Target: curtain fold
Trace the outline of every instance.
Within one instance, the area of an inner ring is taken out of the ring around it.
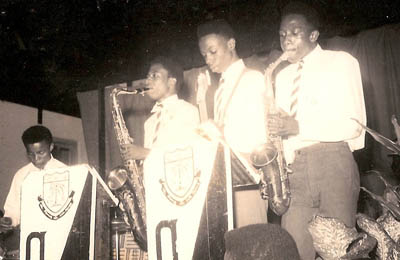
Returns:
[[[99,160],[98,156],[99,152],[99,126],[98,109],[99,111],[98,99],[99,99],[97,90],[91,90],[93,91],[81,92],[77,93],[77,96],[79,104],[85,141],[88,160],[89,164],[95,166],[99,166]]]
[[[363,84],[365,102],[367,114],[367,125],[390,139],[394,139],[395,135],[393,127],[390,120],[392,115],[400,116],[400,49],[398,48],[400,40],[400,24],[393,24],[378,28],[361,32],[355,36],[347,38],[337,37],[326,40],[326,48],[334,50],[343,50],[348,52],[354,56],[359,61]],[[389,171],[391,160],[388,155],[391,152],[375,141],[367,133],[366,138],[366,148],[356,153],[362,171],[370,169],[381,169]]]

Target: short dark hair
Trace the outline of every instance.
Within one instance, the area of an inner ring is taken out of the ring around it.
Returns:
[[[224,236],[226,251],[233,259],[247,260],[264,259],[280,259],[301,260],[294,240],[288,232],[276,224],[265,223],[263,224],[253,224],[234,229],[226,232]]]
[[[177,93],[179,91],[183,83],[183,69],[181,65],[170,58],[165,56],[158,56],[150,62],[150,66],[157,64],[159,64],[163,66],[166,71],[167,69],[169,77],[175,78],[176,80],[176,86],[175,88]]]
[[[36,125],[30,127],[23,132],[22,137],[21,137],[25,147],[27,147],[27,145],[32,144],[43,141],[46,141],[49,145],[53,143],[53,137],[49,129],[46,127],[42,125]]]
[[[291,1],[285,6],[284,7],[281,12],[281,18],[283,18],[288,15],[293,14],[302,15],[307,21],[311,26],[313,30],[320,30],[321,25],[320,22],[320,17],[316,9],[309,5],[303,2],[299,1]]]
[[[211,34],[215,34],[220,35],[227,39],[235,38],[235,35],[233,30],[231,26],[223,19],[219,19],[215,20],[211,20],[202,24],[200,24],[197,28],[197,35],[198,39],[202,38],[204,36]]]

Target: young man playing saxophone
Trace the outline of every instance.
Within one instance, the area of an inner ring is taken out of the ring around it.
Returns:
[[[294,237],[302,260],[313,260],[315,255],[312,238],[308,230],[308,223],[314,214],[341,219],[348,227],[354,227],[360,183],[357,165],[351,151],[363,148],[365,133],[352,117],[366,125],[366,118],[360,70],[357,60],[349,54],[341,51],[329,51],[321,49],[317,41],[319,35],[318,26],[318,16],[315,10],[303,4],[289,4],[283,11],[279,34],[282,50],[287,54],[290,65],[279,72],[276,78],[276,104],[281,110],[281,114],[269,115],[268,126],[271,134],[282,136],[286,162],[290,164],[293,173],[289,175],[291,201],[288,211],[282,216],[282,226]]]
[[[123,154],[124,159],[144,160],[147,156],[152,148],[158,147],[162,147],[166,145],[177,143],[181,143],[192,134],[194,129],[199,125],[199,113],[197,108],[184,100],[178,98],[177,94],[183,82],[183,69],[176,63],[168,58],[160,56],[156,58],[151,62],[146,81],[146,86],[151,89],[145,93],[156,102],[151,112],[152,114],[146,121],[144,127],[145,136],[144,137],[144,147],[133,144],[124,145],[125,151]]]

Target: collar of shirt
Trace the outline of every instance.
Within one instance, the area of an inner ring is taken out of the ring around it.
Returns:
[[[283,74],[288,78],[290,83],[288,85],[288,93],[292,92],[292,90],[295,86],[292,84],[294,79],[298,74],[297,70],[298,70],[299,65],[300,61],[303,61],[301,72],[301,77],[300,82],[304,81],[304,76],[308,71],[312,72],[316,65],[318,66],[318,60],[320,56],[323,51],[319,44],[317,44],[317,46],[309,53],[305,56],[299,61],[295,63],[292,63],[285,68],[283,73],[278,74],[279,77],[282,77]],[[302,90],[303,88],[299,89]]]
[[[241,73],[240,73],[245,67],[243,60],[239,59],[230,65],[221,75],[220,84],[214,95],[214,119],[220,120],[227,102],[229,96],[232,91],[237,80]]]
[[[232,82],[235,82],[240,75],[240,73],[245,67],[245,65],[242,59],[239,59],[233,63],[221,74],[221,78],[224,80],[223,87],[228,86],[233,87],[234,83],[233,85]]]
[[[236,82],[240,76],[242,70],[245,69],[245,65],[242,59],[239,59],[230,65],[221,75],[221,79],[223,79],[223,83],[218,88],[214,97],[215,98],[218,96],[217,92],[221,92],[221,96],[222,100],[225,100],[221,103],[225,103],[227,97],[226,97],[230,92],[229,90],[233,88],[236,83]]]
[[[318,43],[317,46],[309,53],[304,57],[302,58],[303,64],[303,69],[305,65],[306,67],[306,64],[312,62],[319,57],[319,53],[322,52],[322,49]],[[297,69],[299,62],[298,62],[294,64],[296,65],[296,67]]]
[[[56,162],[53,156],[51,154],[51,157],[49,161],[48,161],[44,167],[44,171],[46,169],[52,168],[55,166],[52,164]],[[30,163],[32,167],[34,169],[29,171],[41,171],[42,169],[37,168],[31,161]]]
[[[177,94],[175,94],[168,97],[167,98],[160,102],[156,102],[156,103],[153,107],[151,111],[151,113],[153,113],[161,111],[166,108],[172,104],[177,103],[175,102],[179,99],[178,98]]]

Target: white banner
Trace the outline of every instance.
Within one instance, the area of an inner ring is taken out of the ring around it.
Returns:
[[[79,165],[70,167],[46,170],[30,173],[23,182],[21,194],[21,226],[20,249],[20,259],[33,260],[59,260],[62,256],[80,200],[87,176],[88,170],[87,165]]]
[[[149,259],[156,260],[179,260],[192,259],[201,217],[206,196],[211,176],[218,143],[208,141],[202,138],[198,137],[191,142],[185,145],[177,146],[172,146],[165,149],[153,149],[145,161],[144,168],[146,199],[148,252]]]

